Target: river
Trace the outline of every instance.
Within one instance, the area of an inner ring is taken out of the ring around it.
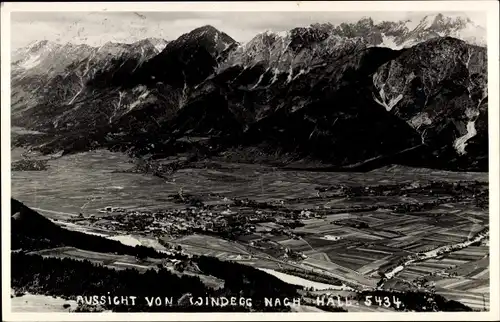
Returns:
[[[385,276],[388,280],[392,278],[404,269],[408,265],[417,262],[419,262],[440,256],[443,254],[448,253],[467,247],[476,242],[480,241],[488,236],[488,233],[484,233],[482,234],[478,234],[474,239],[451,245],[446,245],[424,253],[417,258],[409,260],[400,265],[396,267],[388,273],[385,274]]]

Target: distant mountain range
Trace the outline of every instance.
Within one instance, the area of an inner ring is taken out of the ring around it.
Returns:
[[[365,18],[354,24],[343,23],[338,26],[334,26],[330,24],[318,24],[313,26],[333,33],[340,36],[352,38],[357,37],[365,38],[370,45],[387,47],[393,49],[400,49],[412,46],[435,37],[454,37],[479,46],[486,46],[486,30],[466,17],[459,16],[451,17],[447,17],[442,14],[435,14],[426,16],[420,20],[406,20],[394,22],[386,21],[376,24],[369,18]]]
[[[369,17],[353,24],[317,24],[280,33],[264,32],[243,45],[212,26],[200,27],[174,40],[147,39],[131,44],[108,43],[98,48],[85,45],[59,45],[42,40],[12,54],[12,124],[45,133],[18,138],[13,144],[28,145],[47,153],[63,150],[69,153],[104,147],[126,151],[138,155],[166,156],[184,152],[204,158],[214,157],[243,162],[270,162],[280,165],[312,164],[337,170],[366,170],[392,163],[453,170],[488,171],[487,63],[484,30],[466,18],[437,15],[416,22],[408,21],[374,23]]]

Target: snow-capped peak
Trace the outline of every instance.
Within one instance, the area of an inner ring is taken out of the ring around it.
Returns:
[[[40,63],[45,57],[49,55],[57,49],[61,47],[61,45],[45,40],[40,41],[36,41],[31,43],[27,46],[23,48],[17,50],[12,53],[12,62],[18,66],[24,69],[30,69],[40,64]]]
[[[452,37],[460,39],[473,44],[484,46],[486,43],[486,34],[485,29],[477,25],[469,18],[463,14],[444,14],[438,13],[433,15],[429,15],[422,17],[398,21],[382,21],[375,24],[371,18],[363,18],[355,23],[342,23],[338,26],[334,26],[330,24],[319,24],[311,25],[315,28],[347,38],[360,37],[365,39],[373,46],[389,47],[394,49],[398,49],[415,45],[416,44],[437,37]]]

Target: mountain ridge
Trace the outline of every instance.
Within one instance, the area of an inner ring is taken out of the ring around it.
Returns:
[[[342,23],[338,25],[328,24],[314,24],[313,26],[329,31],[337,35],[351,38],[356,36],[365,35],[370,45],[388,47],[394,49],[402,49],[433,38],[450,36],[467,42],[475,45],[486,46],[486,30],[482,27],[476,24],[469,18],[465,16],[450,17],[439,13],[434,15],[427,15],[419,20],[382,21],[375,23],[371,17],[365,17],[354,23]]]
[[[94,61],[86,58],[76,63],[78,72],[70,72],[76,67],[73,63],[50,74],[43,92],[29,91],[35,84],[33,74],[20,76],[13,72],[13,107],[13,124],[42,131],[45,135],[30,138],[14,144],[30,144],[48,153],[61,149],[70,153],[101,146],[130,151],[137,155],[156,154],[169,154],[187,151],[209,157],[225,155],[234,149],[243,151],[252,146],[264,153],[281,155],[284,160],[297,160],[312,157],[341,168],[374,163],[368,161],[374,158],[392,163],[396,159],[404,164],[461,170],[484,171],[487,167],[487,122],[486,49],[451,37],[432,36],[416,45],[398,50],[373,45],[371,38],[341,36],[331,31],[337,27],[295,28],[285,34],[261,33],[244,45],[211,26],[202,26],[166,44],[162,51],[147,55],[133,46],[126,46],[125,54],[118,57],[112,54],[100,56]],[[183,137],[207,137],[206,143],[186,143]],[[362,20],[357,24],[374,30],[372,20]],[[424,31],[435,25],[440,26],[436,17],[432,23],[419,28]],[[417,148],[420,153],[399,153]]]

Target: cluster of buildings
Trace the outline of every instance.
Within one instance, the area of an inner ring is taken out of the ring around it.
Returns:
[[[239,208],[236,213],[226,205],[209,210],[202,208],[194,207],[180,210],[158,211],[128,211],[122,208],[106,207],[99,211],[104,215],[87,217],[80,214],[79,221],[85,220],[93,225],[111,231],[144,232],[155,236],[168,235],[176,237],[197,232],[211,233],[223,236],[252,234],[257,231],[257,224],[268,222],[273,225],[272,232],[283,234],[292,234],[291,230],[301,224],[300,220],[314,217],[315,215],[308,211],[304,211],[294,214],[294,219],[290,219],[286,214],[273,211],[265,211],[248,208]]]

